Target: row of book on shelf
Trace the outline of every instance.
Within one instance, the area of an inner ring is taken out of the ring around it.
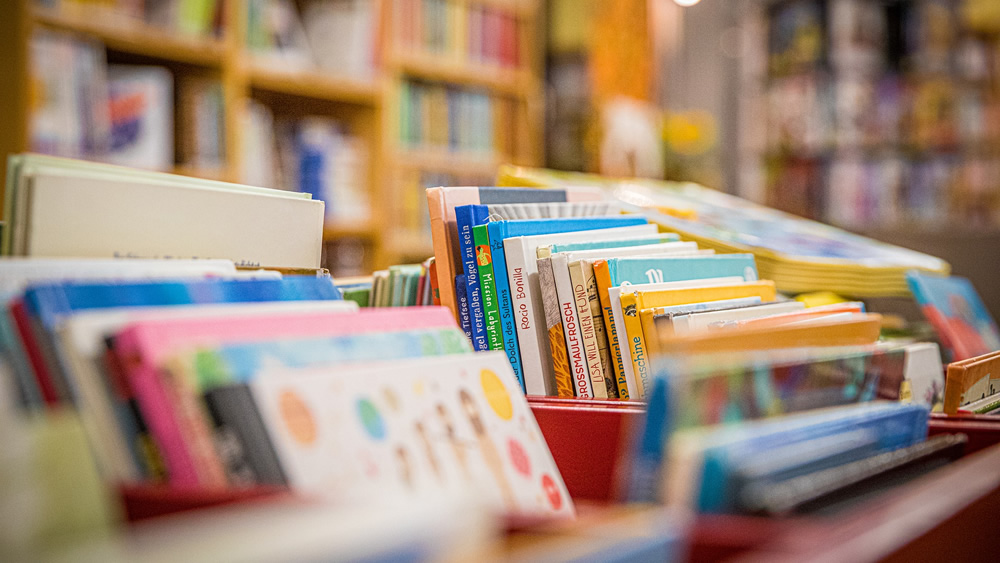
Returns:
[[[404,49],[417,48],[435,55],[448,57],[459,62],[491,65],[499,67],[518,67],[520,58],[517,14],[500,6],[474,2],[467,3],[450,0],[393,0],[394,30],[399,46]]]
[[[488,156],[495,153],[510,154],[513,140],[511,136],[515,116],[513,100],[491,95],[486,91],[413,81],[405,81],[401,83],[400,100],[400,141],[403,146],[411,148],[432,148],[484,154]]]
[[[190,491],[288,491],[348,507],[407,506],[400,515],[454,496],[472,500],[462,514],[573,519],[576,504],[553,451],[558,434],[537,424],[533,411],[561,403],[565,413],[597,404],[643,414],[612,487],[621,499],[668,505],[670,514],[713,513],[776,515],[845,511],[863,500],[876,477],[911,477],[960,457],[966,439],[955,435],[927,437],[930,409],[988,411],[998,402],[992,371],[1000,343],[995,325],[967,282],[933,273],[936,261],[776,215],[772,233],[811,232],[814,240],[793,242],[798,252],[767,257],[768,231],[754,231],[756,246],[725,254],[708,243],[741,219],[711,213],[733,202],[694,188],[662,185],[641,208],[638,196],[595,185],[548,188],[435,188],[427,191],[436,255],[423,264],[395,266],[368,279],[333,280],[318,268],[323,205],[301,195],[34,156],[14,156],[5,205],[5,259],[1,261],[0,370],[7,430],[30,426],[20,411],[56,417],[57,407],[75,413],[77,446],[60,448],[80,468],[76,494],[56,511],[84,510],[89,517],[75,532],[110,526],[117,510],[100,491],[139,483]],[[939,345],[882,338],[882,317],[855,300],[810,307],[782,295],[812,283],[860,287],[865,282],[882,294],[916,295],[952,363],[945,377]],[[76,206],[116,182],[137,192],[137,199],[104,196],[116,213],[92,216],[72,229],[51,221],[69,220],[59,206]],[[662,553],[682,554],[689,528],[679,516],[650,539]],[[268,250],[245,223],[258,203],[274,219],[287,211],[295,220],[262,233]],[[174,200],[215,213],[214,222],[169,223]],[[602,534],[582,531],[594,553],[635,543],[635,535]],[[59,471],[37,471],[23,486],[41,495],[59,483]],[[100,229],[112,230],[103,247],[69,244]],[[562,176],[520,169],[524,184],[555,183]],[[842,253],[840,261],[819,260],[819,250]],[[27,452],[4,463],[34,464]],[[225,204],[214,208],[199,200],[211,194]],[[678,202],[702,204],[697,216]],[[167,219],[153,224],[151,205]],[[707,223],[712,236],[692,237]]]

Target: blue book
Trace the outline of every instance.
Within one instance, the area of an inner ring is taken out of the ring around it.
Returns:
[[[343,296],[330,279],[299,276],[290,276],[279,280],[227,280],[153,281],[117,283],[62,283],[38,285],[27,289],[24,298],[27,309],[47,329],[52,329],[61,317],[76,311],[122,307],[185,305],[195,304],[317,300],[340,300]]]
[[[489,213],[487,205],[463,205],[455,208],[458,233],[460,256],[464,267],[462,272],[466,277],[467,286],[466,291],[471,326],[472,342],[476,351],[484,351],[489,349],[486,328],[486,320],[483,307],[472,228],[486,223]]]
[[[776,418],[753,424],[724,428],[699,439],[702,448],[700,489],[697,493],[697,508],[703,512],[721,512],[735,504],[729,494],[734,476],[741,463],[758,459],[776,448],[800,444],[805,451],[812,441],[848,433],[867,432],[874,436],[876,454],[917,444],[926,438],[929,410],[923,405],[880,402],[855,405],[794,416]]]
[[[647,220],[640,216],[614,216],[612,217],[585,217],[500,221],[488,222],[488,229],[501,324],[504,347],[519,383],[525,390],[525,383],[511,294],[511,272],[508,273],[503,240],[511,237],[605,229],[647,224]],[[519,282],[526,283],[526,279]]]
[[[741,276],[747,281],[754,281],[759,278],[753,254],[723,254],[721,255],[691,256],[634,257],[611,258],[606,261],[612,288],[619,286],[623,283],[640,284]]]
[[[462,274],[455,277],[455,284],[456,302],[459,318],[459,323],[462,329],[470,340],[472,340],[471,324],[470,320],[467,296],[466,291],[467,289],[466,276]]]

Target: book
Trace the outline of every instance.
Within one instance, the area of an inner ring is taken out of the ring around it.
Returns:
[[[673,233],[661,233],[656,235],[631,237],[605,241],[585,241],[555,244],[546,247],[550,254],[560,252],[635,247],[646,246],[679,241],[679,236]]]
[[[22,169],[23,189],[19,189],[13,209],[5,208],[5,212],[14,214],[10,244],[10,254],[28,256],[151,258],[229,258],[239,265],[319,268],[322,245],[323,202],[275,195],[266,192],[206,187],[173,179],[145,178],[114,174],[109,170],[97,172],[39,167],[30,172]],[[72,238],[64,235],[68,232],[77,233]]]
[[[482,299],[485,316],[486,331],[490,350],[503,350],[504,346],[500,324],[500,315],[495,284],[495,273],[493,267],[487,227],[484,223],[473,228],[473,232],[477,265],[479,272]]]
[[[553,371],[553,375],[556,391],[555,396],[569,398],[576,396],[574,380],[571,371],[562,316],[551,263],[551,256],[538,260],[537,271],[540,296],[545,314],[545,322]]]
[[[460,326],[471,342],[473,338],[466,291],[467,287],[465,274],[461,274],[455,277],[454,284],[455,289],[454,293],[457,298],[456,309],[458,313],[458,321]]]
[[[607,391],[601,367],[597,366],[596,372],[591,372],[591,365],[589,361],[574,289],[567,264],[567,254],[561,253],[551,257],[550,261],[566,343],[566,349],[575,390],[575,396],[579,398],[608,398]]]
[[[949,355],[950,361],[959,361],[982,355],[1000,349],[1000,331],[975,290],[967,279],[959,277],[944,277],[914,271],[907,274],[907,281],[924,315],[933,326]]]
[[[726,511],[733,503],[730,493],[735,468],[767,455],[774,447],[798,444],[804,448],[812,440],[860,430],[875,433],[879,453],[890,451],[922,442],[927,436],[926,428],[929,412],[922,406],[883,402],[874,402],[801,413],[780,418],[750,422],[739,426],[695,429],[677,433],[672,437],[669,466],[664,472],[664,490],[669,503],[677,503],[705,512]]]
[[[610,398],[620,398],[620,394],[609,347],[608,339],[597,291],[597,286],[591,260],[579,260],[569,264],[571,276],[577,296],[577,306],[582,315],[588,316],[593,327],[593,337],[589,346],[596,351],[597,360],[599,360]],[[587,327],[583,325],[585,340],[588,336]],[[577,287],[582,287],[584,291],[579,291]],[[582,325],[586,324],[581,320]]]
[[[537,289],[537,255],[535,248],[539,245],[579,237],[579,232],[586,232],[589,239],[609,237],[619,238],[624,235],[652,231],[641,218],[619,216],[603,218],[598,217],[559,219],[535,221],[499,221],[488,224],[506,349],[517,374],[522,371],[525,382],[532,381],[530,389],[526,387],[527,393],[537,395],[551,395],[555,392],[550,365],[547,361],[549,354],[545,347],[547,338],[541,325],[545,317]],[[508,266],[506,256],[508,246],[511,252],[512,264]],[[522,345],[529,359],[524,363],[520,349]],[[614,230],[623,228],[634,228],[630,231]],[[513,352],[509,344],[517,348]]]
[[[404,310],[368,310],[349,313],[350,319],[339,317],[343,313],[322,315],[312,314],[252,319],[235,316],[208,319],[147,321],[130,325],[117,334],[114,341],[114,353],[125,370],[124,377],[134,384],[134,391],[144,418],[161,449],[171,483],[179,486],[198,484],[205,485],[225,483],[221,462],[215,455],[208,432],[207,414],[198,402],[198,382],[185,375],[182,361],[173,355],[182,348],[217,345],[221,343],[307,336],[315,337],[374,332],[401,326],[454,326],[454,322],[446,310],[438,308],[409,308]],[[163,362],[173,362],[172,369]]]
[[[456,222],[459,235],[459,250],[467,285],[466,292],[472,330],[473,343],[477,351],[489,349],[485,314],[482,300],[477,261],[477,244],[474,240],[473,227],[486,224],[488,212],[485,205],[463,205],[455,208]]]
[[[458,314],[453,289],[453,280],[459,270],[459,257],[456,221],[454,208],[461,205],[505,203],[510,202],[549,202],[600,201],[605,199],[602,190],[590,188],[581,189],[571,188],[555,190],[539,190],[528,188],[495,188],[483,187],[439,188],[435,187],[426,190],[431,230],[438,275],[438,285],[441,292],[441,303]]]
[[[141,65],[110,65],[107,72],[108,80],[108,101],[110,124],[110,143],[107,160],[113,163],[131,167],[164,171],[170,169],[174,162],[174,105],[173,98],[174,86],[173,75],[167,68]]]
[[[1000,370],[996,369],[1000,356],[1000,351],[995,351],[987,354],[948,364],[946,375],[943,411],[947,414],[955,414],[961,408],[975,401],[983,400],[1000,391]],[[992,376],[994,372],[998,373],[997,377]]]
[[[489,508],[504,514],[568,517],[575,513],[572,502],[504,353],[488,352],[455,358],[448,357],[378,363],[332,371],[321,368],[263,373],[251,383],[254,399],[293,489],[341,500],[361,500],[443,493],[474,486]]]

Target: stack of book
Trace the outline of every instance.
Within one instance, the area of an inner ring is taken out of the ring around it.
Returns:
[[[755,204],[749,201],[693,184],[663,182],[644,180],[614,180],[591,175],[576,174],[518,167],[504,167],[499,174],[500,185],[545,186],[587,185],[603,189],[635,210],[641,212],[664,230],[680,234],[682,238],[721,252],[749,252],[754,254],[762,277],[773,280],[780,291],[792,294],[824,290],[854,297],[910,296],[905,277],[907,271],[914,269],[947,275],[951,267],[942,260],[928,255],[882,243],[826,225]]]
[[[508,154],[512,140],[506,132],[512,130],[513,116],[512,104],[507,100],[490,96],[487,92],[464,88],[451,87],[441,84],[407,81],[401,84],[400,105],[400,143],[407,148],[422,148],[481,153],[485,155]]]

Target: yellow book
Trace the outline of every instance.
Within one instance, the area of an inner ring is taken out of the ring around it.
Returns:
[[[746,326],[726,330],[705,332],[682,336],[667,336],[659,340],[659,351],[669,354],[695,354],[734,351],[744,351],[789,348],[849,346],[873,344],[878,340],[881,328],[881,315],[860,313],[847,318],[840,318],[775,326]]]
[[[760,297],[763,302],[773,301],[775,297],[774,282],[763,280],[736,285],[669,289],[653,291],[622,293],[620,298],[623,313],[625,338],[633,366],[638,389],[634,395],[640,399],[645,398],[651,373],[648,349],[643,334],[642,324],[639,312],[643,309],[749,297]]]

